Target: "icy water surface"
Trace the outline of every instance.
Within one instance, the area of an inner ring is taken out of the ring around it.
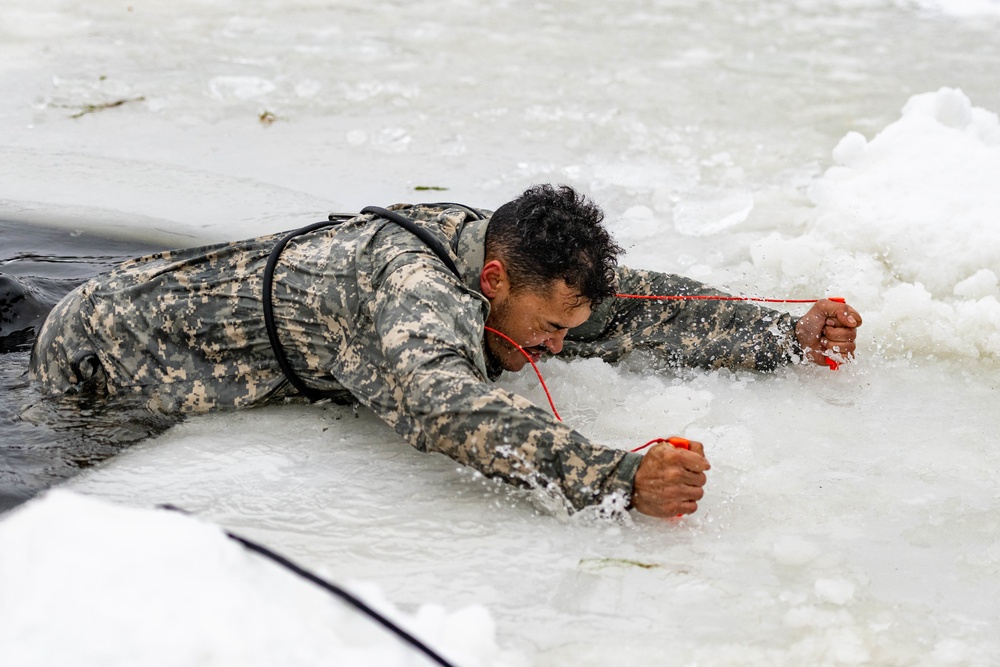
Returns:
[[[5,291],[0,295],[5,315],[0,339],[0,513],[49,487],[113,455],[129,444],[167,427],[161,423],[157,428],[150,419],[132,423],[120,413],[82,402],[68,402],[60,407],[44,401],[30,388],[26,375],[30,344],[46,308],[82,281],[129,258],[162,249],[155,244],[111,238],[82,229],[61,229],[0,221],[0,280]],[[16,293],[24,288],[31,291],[25,299]]]
[[[267,542],[332,577],[374,582],[399,606],[484,604],[495,622],[498,642],[531,665],[990,665],[1000,663],[999,414],[1000,244],[996,237],[1000,91],[1000,9],[996,2],[912,0],[623,0],[619,2],[315,2],[304,0],[65,4],[56,0],[7,0],[0,24],[0,215],[20,222],[95,221],[117,233],[139,230],[210,242],[299,227],[337,210],[441,198],[494,208],[533,182],[569,182],[601,203],[631,265],[674,271],[738,291],[777,297],[846,296],[865,316],[858,361],[833,374],[822,368],[791,368],[767,375],[675,371],[643,357],[612,367],[594,362],[547,362],[542,367],[563,418],[597,440],[625,448],[672,433],[703,440],[714,467],[699,514],[675,523],[635,517],[622,525],[554,514],[535,500],[481,479],[444,458],[411,451],[369,413],[330,406],[292,406],[194,418],[74,479],[69,487],[127,504],[172,502]],[[522,374],[502,382],[544,406],[535,378]]]

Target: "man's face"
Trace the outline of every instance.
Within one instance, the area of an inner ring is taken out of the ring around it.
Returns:
[[[564,338],[569,329],[583,324],[590,317],[591,309],[589,301],[580,298],[578,293],[567,286],[563,280],[556,280],[545,293],[529,290],[506,291],[491,300],[491,310],[486,325],[503,333],[521,345],[536,363],[545,353],[557,354],[562,350]],[[489,349],[497,358],[506,371],[519,371],[528,363],[527,358],[510,343],[490,332],[486,332],[486,339]]]

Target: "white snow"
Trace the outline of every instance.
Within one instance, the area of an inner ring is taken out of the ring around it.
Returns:
[[[780,276],[791,289],[831,290],[848,294],[869,320],[866,332],[894,351],[948,357],[968,357],[996,362],[1000,357],[1000,295],[996,288],[996,273],[1000,268],[1000,141],[1000,123],[996,114],[974,106],[960,90],[946,89],[914,96],[903,106],[902,117],[867,142],[858,133],[847,133],[832,152],[836,164],[812,185],[811,194],[818,213],[806,232],[790,238],[778,232],[754,244],[754,262]]]
[[[4,583],[0,606],[0,663],[7,665],[146,665],[151,667],[200,664],[223,665],[412,665],[416,650],[324,590],[227,538],[220,528],[172,511],[128,508],[64,491],[54,491],[14,511],[0,525],[0,582]],[[401,613],[370,585],[357,584],[349,591],[459,665],[502,665],[487,609],[474,605],[451,613],[436,605],[424,605],[413,615]]]

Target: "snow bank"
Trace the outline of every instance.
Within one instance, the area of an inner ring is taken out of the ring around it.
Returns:
[[[817,213],[808,230],[796,239],[774,234],[754,245],[753,263],[781,275],[784,284],[844,295],[865,314],[865,335],[874,336],[880,348],[919,355],[1000,360],[1000,184],[1000,124],[996,114],[974,106],[960,90],[943,88],[937,92],[913,96],[902,109],[902,117],[869,141],[856,132],[846,134],[833,151],[834,165],[810,189]]]
[[[365,667],[424,664],[410,647],[334,597],[226,538],[220,528],[174,512],[128,508],[65,491],[54,491],[5,517],[0,529],[0,665],[148,666],[189,665],[356,665]],[[473,605],[453,613],[425,604],[413,616],[399,612],[371,585],[352,588],[372,605],[460,665],[499,665],[492,618],[485,608]]]

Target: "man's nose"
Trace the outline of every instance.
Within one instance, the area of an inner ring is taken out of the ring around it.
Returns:
[[[566,334],[566,330],[552,333],[550,336],[544,343],[545,347],[553,354],[558,354],[563,349],[563,345]]]

